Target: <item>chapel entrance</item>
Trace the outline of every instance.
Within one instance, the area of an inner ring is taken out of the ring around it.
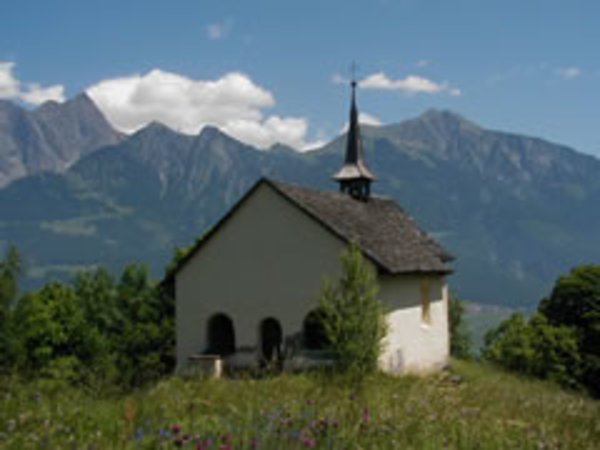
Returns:
[[[235,353],[235,336],[233,322],[230,317],[222,313],[218,313],[211,317],[208,322],[208,334],[207,338],[208,346],[205,353],[210,354],[215,354],[223,357]]]
[[[274,360],[280,360],[282,356],[282,352],[281,349],[283,337],[282,328],[278,320],[274,318],[267,318],[262,321],[260,325],[260,336],[262,360],[267,363],[268,363]]]

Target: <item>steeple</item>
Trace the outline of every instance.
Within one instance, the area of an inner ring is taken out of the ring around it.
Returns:
[[[344,164],[338,172],[332,178],[340,183],[340,192],[347,193],[357,200],[367,200],[370,194],[370,183],[376,179],[368,168],[364,160],[363,150],[358,120],[358,110],[356,104],[356,81],[353,79],[351,83],[352,92],[350,114],[349,128],[347,134],[346,152]]]

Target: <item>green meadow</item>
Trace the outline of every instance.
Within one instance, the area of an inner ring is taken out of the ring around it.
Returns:
[[[259,378],[193,379],[174,376],[127,394],[73,387],[64,382],[40,379],[29,383],[14,377],[4,378],[0,385],[0,449],[142,449],[165,448],[216,449],[291,449],[308,448],[331,449],[587,449],[600,448],[600,403],[580,394],[562,390],[553,384],[519,377],[482,364],[454,361],[449,370],[423,377],[411,376],[398,377],[376,374],[357,385],[335,376],[323,373],[285,374]]]

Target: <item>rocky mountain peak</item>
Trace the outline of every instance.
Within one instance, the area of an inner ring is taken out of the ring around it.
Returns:
[[[153,120],[145,126],[134,133],[134,136],[143,136],[161,134],[169,134],[167,135],[175,134],[179,135],[179,133],[160,121]]]
[[[90,98],[85,93],[63,103],[50,101],[31,111],[9,102],[0,105],[0,188],[18,178],[43,171],[60,172],[65,170],[81,157],[103,146],[115,144],[122,139],[122,135],[113,128]]]
[[[199,134],[197,140],[199,143],[203,143],[207,144],[216,139],[224,137],[230,138],[228,136],[215,126],[209,125],[205,125],[202,129]]]
[[[444,134],[453,133],[460,131],[480,132],[481,128],[473,122],[469,121],[459,114],[449,110],[441,109],[429,109],[416,119],[432,129]]]

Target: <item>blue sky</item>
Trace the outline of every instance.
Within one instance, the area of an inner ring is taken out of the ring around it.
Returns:
[[[0,30],[0,96],[33,105],[51,97],[63,101],[86,89],[117,128],[132,131],[151,120],[162,120],[172,127],[191,134],[209,122],[244,140],[266,148],[277,139],[305,148],[336,136],[346,120],[349,92],[345,83],[353,59],[359,63],[359,107],[371,122],[392,123],[417,116],[429,108],[448,108],[485,127],[543,137],[600,156],[599,82],[600,2],[571,0],[493,0],[251,1],[51,1],[20,0],[4,5]]]

